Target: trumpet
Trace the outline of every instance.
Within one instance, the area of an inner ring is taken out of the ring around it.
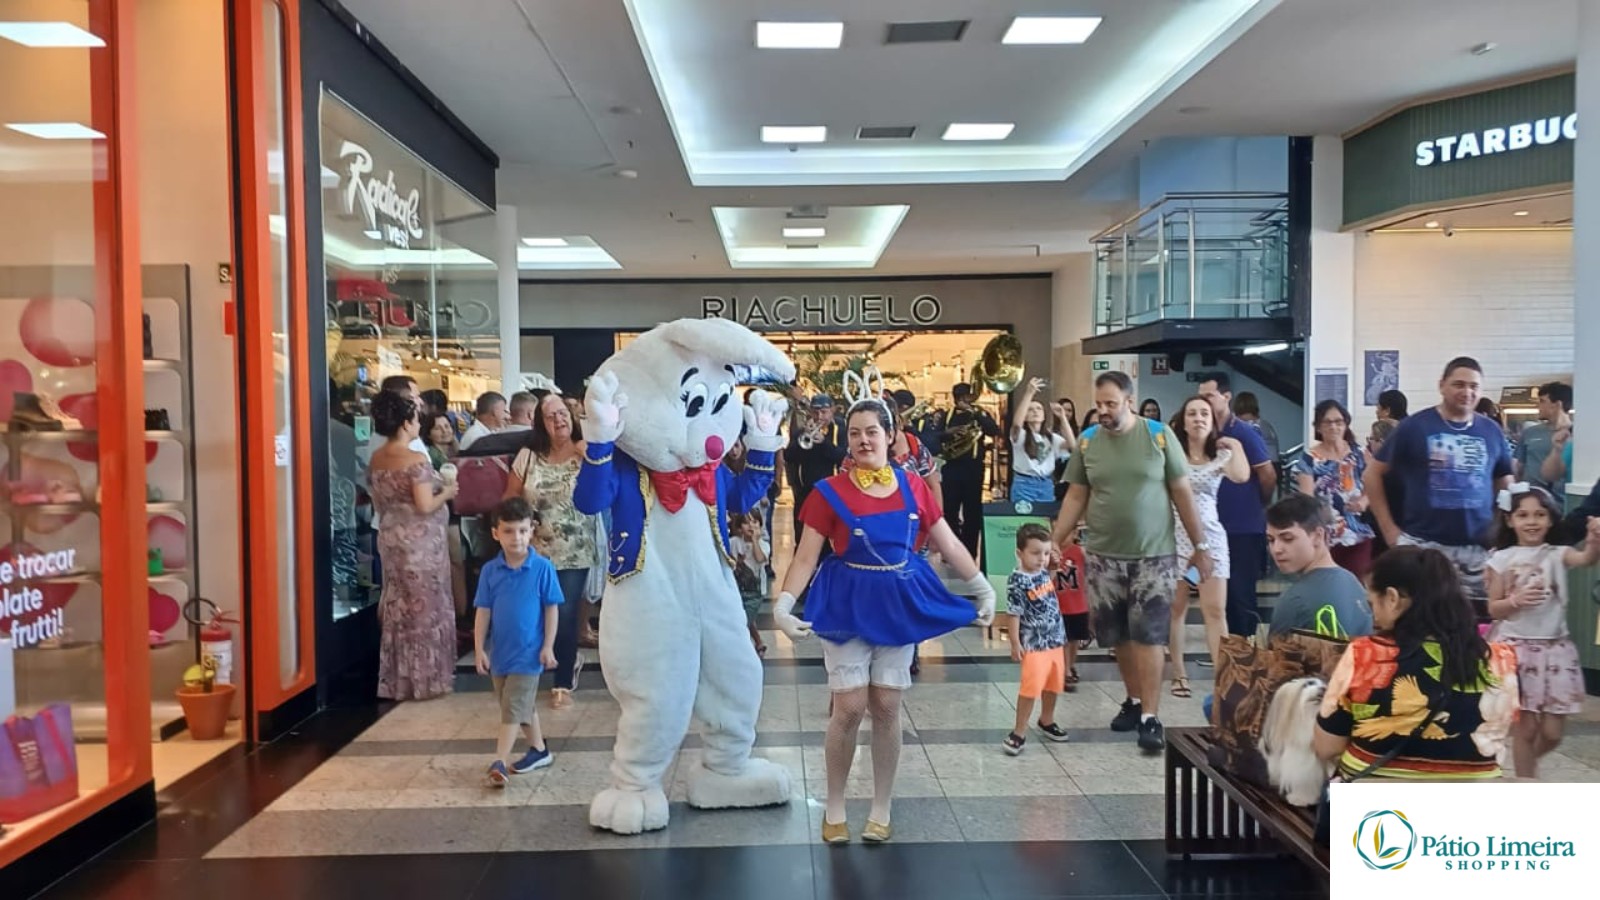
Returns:
[[[801,449],[808,450],[812,449],[816,444],[825,441],[825,436],[820,428],[813,422],[808,424],[806,430],[798,437],[798,444]]]

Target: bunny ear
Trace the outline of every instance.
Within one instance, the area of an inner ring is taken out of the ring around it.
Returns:
[[[881,399],[885,391],[885,381],[880,369],[874,365],[864,368],[862,375],[863,388],[867,391],[866,396]]]
[[[862,376],[851,370],[846,370],[843,374],[843,389],[848,406],[852,406],[867,396],[867,385]]]

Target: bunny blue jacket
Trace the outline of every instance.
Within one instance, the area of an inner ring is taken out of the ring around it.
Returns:
[[[578,511],[592,515],[609,509],[611,516],[607,553],[607,578],[615,584],[643,570],[645,516],[653,505],[654,491],[648,471],[612,443],[588,442],[584,464],[576,481],[573,502]],[[717,547],[725,565],[734,566],[729,545],[728,513],[746,513],[764,498],[775,475],[775,452],[748,450],[743,473],[735,474],[725,463],[716,469],[717,494],[712,529],[717,537]]]

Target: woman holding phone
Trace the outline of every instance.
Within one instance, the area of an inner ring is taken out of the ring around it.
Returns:
[[[1212,546],[1213,577],[1202,581],[1192,567],[1177,584],[1171,611],[1172,621],[1169,648],[1174,674],[1170,693],[1183,699],[1192,696],[1185,665],[1185,617],[1191,591],[1199,592],[1209,655],[1214,661],[1225,629],[1225,609],[1229,562],[1226,534],[1218,518],[1217,492],[1223,478],[1239,484],[1249,481],[1250,469],[1243,449],[1236,439],[1220,435],[1208,400],[1197,396],[1184,402],[1170,424],[1183,449],[1204,540]],[[1193,552],[1194,541],[1178,518],[1175,531],[1178,558],[1186,561]]]

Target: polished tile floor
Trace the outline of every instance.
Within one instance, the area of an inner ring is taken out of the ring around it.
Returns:
[[[456,694],[435,701],[324,712],[284,739],[239,757],[202,782],[162,794],[160,819],[43,894],[48,898],[181,896],[430,898],[784,898],[1261,897],[1325,897],[1327,888],[1292,861],[1180,863],[1167,860],[1162,844],[1162,762],[1106,727],[1123,699],[1113,660],[1093,650],[1079,664],[1084,680],[1057,708],[1072,741],[1056,745],[1034,736],[1020,757],[1006,756],[999,743],[1013,723],[1018,674],[1003,637],[968,628],[922,646],[923,672],[904,700],[904,743],[894,809],[895,840],[889,845],[826,847],[817,842],[824,785],[822,746],[828,700],[817,642],[795,645],[769,630],[757,753],[789,768],[794,790],[787,805],[763,810],[704,812],[687,807],[681,777],[700,751],[698,736],[689,734],[669,775],[672,823],[663,831],[628,838],[595,831],[586,823],[589,798],[605,784],[618,713],[596,665],[584,670],[572,709],[539,712],[556,761],[496,792],[482,785],[499,719],[485,679],[462,674]],[[1542,772],[1551,781],[1600,781],[1600,703],[1591,702]],[[1198,725],[1210,670],[1190,664],[1193,698],[1164,697],[1160,713],[1167,725]],[[871,793],[870,750],[864,733],[849,787],[851,824],[859,831]],[[1198,627],[1191,625],[1191,648],[1202,645]]]
[[[481,776],[492,749],[496,710],[481,678],[462,676],[458,693],[435,701],[325,713],[285,740],[256,751],[184,796],[166,797],[161,819],[43,895],[51,898],[148,896],[192,887],[229,898],[378,896],[448,898],[563,896],[564,887],[584,897],[1086,897],[1322,897],[1326,889],[1293,862],[1179,863],[1167,861],[1161,843],[1161,763],[1106,727],[1121,699],[1112,662],[1097,653],[1079,666],[1086,681],[1063,699],[1058,716],[1073,736],[1066,745],[1031,740],[1021,757],[1007,757],[998,744],[1013,719],[1016,671],[1001,640],[968,628],[925,646],[923,674],[905,699],[905,739],[890,846],[829,848],[816,843],[824,776],[821,749],[828,700],[815,644],[795,646],[770,632],[758,753],[790,768],[795,789],[788,805],[767,810],[703,812],[687,807],[678,771],[700,751],[696,735],[686,739],[670,778],[673,822],[666,830],[631,838],[596,832],[587,825],[587,800],[603,785],[618,712],[596,668],[585,670],[573,709],[541,713],[557,762],[496,792],[482,786]],[[1548,780],[1600,780],[1600,707],[1591,706],[1544,769]],[[858,829],[870,794],[870,748],[863,743],[850,787],[852,820]],[[1197,679],[1192,700],[1165,699],[1161,716],[1170,724],[1198,724],[1206,683]]]

